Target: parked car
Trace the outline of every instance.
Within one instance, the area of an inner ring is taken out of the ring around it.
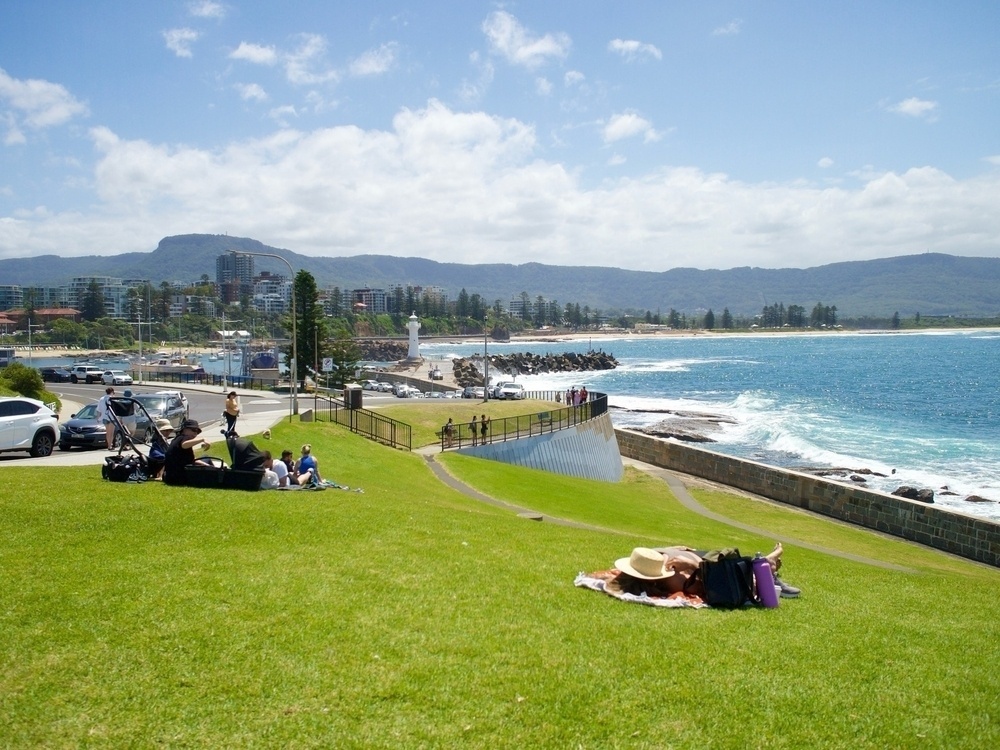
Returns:
[[[71,382],[75,384],[82,381],[89,384],[102,382],[104,370],[96,366],[90,365],[76,365],[71,368]]]
[[[489,392],[490,398],[498,399],[501,398],[500,393],[503,387],[507,385],[513,381],[500,381],[489,387]]]
[[[443,380],[443,372],[439,369],[436,368],[430,371],[429,376],[431,380]]]
[[[510,400],[518,400],[526,398],[526,392],[523,385],[518,383],[505,383],[500,389],[497,395],[497,399]]]
[[[51,454],[59,432],[58,415],[48,406],[39,400],[23,397],[0,397],[0,451],[28,451],[32,457],[45,457]]]
[[[41,367],[39,371],[44,382],[72,382],[72,375],[70,371],[64,368],[58,367]]]
[[[86,405],[67,421],[59,425],[59,436],[58,449],[67,451],[74,447],[89,448],[106,448],[106,433],[104,424],[96,418],[96,402]],[[139,412],[134,416],[121,417],[121,421],[130,432],[134,441],[147,443],[153,431],[153,423]],[[113,437],[112,446],[116,449],[120,448],[124,437],[117,432]]]
[[[132,377],[123,371],[119,370],[106,370],[102,376],[102,382],[106,385],[131,385],[133,381]]]
[[[174,396],[181,400],[185,413],[185,418],[189,417],[189,403],[187,397],[182,391],[176,390],[160,390],[155,393],[158,395]]]
[[[392,384],[388,382],[378,382],[378,388],[375,390],[382,392],[392,392],[394,389]]]
[[[177,431],[188,416],[188,411],[184,404],[176,393],[158,393],[133,394],[132,398],[142,404],[152,420],[167,419]]]
[[[461,397],[470,399],[476,397],[476,388],[473,386],[466,386],[461,393]]]
[[[418,398],[423,397],[424,394],[416,387],[401,384],[395,388],[395,395],[400,398]]]

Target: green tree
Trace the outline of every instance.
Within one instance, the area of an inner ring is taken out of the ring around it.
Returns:
[[[706,314],[704,318],[704,328],[708,330],[713,330],[715,327],[715,316],[712,310],[710,308]]]
[[[733,318],[727,306],[723,311],[722,316],[721,325],[724,330],[729,330],[733,329],[734,325]]]
[[[891,325],[892,329],[897,330],[900,328],[900,317],[898,311],[895,311],[892,317],[892,321]]]
[[[81,317],[85,320],[93,322],[105,316],[106,314],[104,297],[100,286],[96,280],[92,280],[89,284],[81,299]]]
[[[362,355],[359,347],[350,337],[342,336],[331,341],[328,346],[327,355],[333,362],[333,368],[329,374],[328,385],[334,388],[342,388],[346,383],[353,382],[358,365]]]
[[[319,293],[315,279],[308,271],[300,270],[296,275],[294,282],[295,296],[295,308],[291,313],[295,318],[296,340],[298,358],[297,373],[300,379],[305,375],[305,366],[314,367],[322,361],[322,345],[326,338],[325,318],[319,300]],[[288,351],[289,365],[292,351]],[[290,331],[293,326],[288,325]]]

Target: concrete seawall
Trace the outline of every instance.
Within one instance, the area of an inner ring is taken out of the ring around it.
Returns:
[[[833,482],[808,474],[782,469],[724,455],[689,445],[660,439],[629,430],[615,429],[621,455],[651,464],[708,480],[864,527],[884,532],[981,562],[1000,567],[1000,524],[984,519],[883,493]]]

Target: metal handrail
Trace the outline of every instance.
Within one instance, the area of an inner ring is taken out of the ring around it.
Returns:
[[[392,447],[409,451],[412,450],[412,429],[409,424],[387,417],[374,411],[361,408],[351,409],[329,398],[326,414],[329,421],[346,427],[356,434]],[[314,417],[319,418],[322,414],[317,408],[314,412]]]
[[[488,420],[488,428],[485,436],[481,432],[481,423],[476,421],[474,434],[471,422],[467,424],[454,424],[450,445],[446,435],[442,433],[440,437],[441,450],[453,448],[471,447],[548,433],[568,428],[602,415],[608,411],[608,396],[602,393],[590,392],[586,402],[578,405],[510,417]],[[526,394],[527,398],[553,400],[556,392],[534,391]]]

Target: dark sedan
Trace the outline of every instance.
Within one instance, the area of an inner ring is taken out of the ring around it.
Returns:
[[[60,424],[60,436],[58,446],[60,450],[67,451],[74,447],[88,448],[106,447],[106,433],[104,425],[95,418],[97,403],[92,403],[85,406],[68,421]],[[131,432],[135,442],[143,443],[148,441],[153,432],[153,424],[137,409],[137,415],[122,417],[122,421]],[[121,448],[122,435],[116,431],[112,444],[115,449]]]
[[[41,367],[39,371],[44,382],[71,382],[72,376],[68,369],[57,367]]]

